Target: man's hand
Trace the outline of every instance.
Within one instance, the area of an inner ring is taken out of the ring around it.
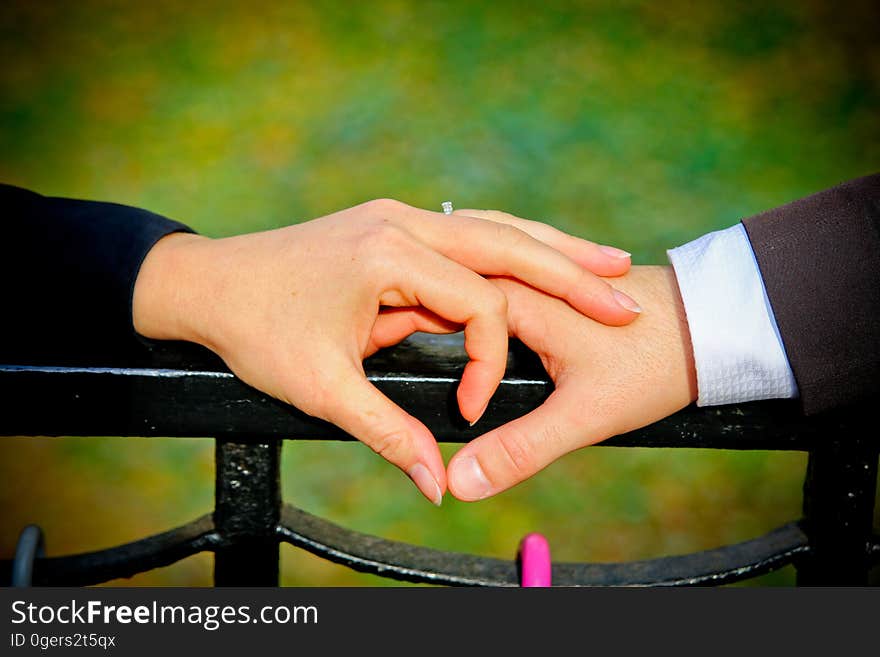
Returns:
[[[179,233],[160,240],[147,256],[136,281],[132,306],[135,329],[147,338],[189,340],[211,348],[245,382],[316,417],[328,420],[362,441],[407,473],[429,500],[438,504],[446,487],[446,473],[437,444],[427,427],[392,403],[365,379],[362,358],[417,331],[449,332],[464,327],[466,348],[470,358],[457,393],[462,416],[473,423],[480,418],[504,373],[507,349],[507,300],[502,291],[479,274],[512,276],[561,299],[560,304],[612,325],[629,324],[637,315],[637,305],[594,274],[618,276],[630,268],[628,254],[576,238],[544,225],[504,215],[497,220],[424,211],[390,200],[374,201],[312,221],[266,232],[215,240]]]
[[[539,409],[473,440],[452,458],[448,467],[448,486],[453,495],[465,501],[479,500],[498,493],[531,476],[566,453],[652,423],[681,409],[697,399],[696,375],[687,324],[672,267],[633,267],[630,273],[614,283],[639,300],[644,311],[637,321],[624,328],[609,328],[585,317],[558,300],[510,279],[494,279],[508,298],[510,332],[539,355],[557,388]]]

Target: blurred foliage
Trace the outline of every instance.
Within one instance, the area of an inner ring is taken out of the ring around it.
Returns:
[[[664,262],[665,249],[763,210],[880,168],[880,27],[877,3],[761,2],[401,2],[118,2],[86,0],[74,3],[4,2],[0,15],[0,179],[48,194],[122,202],[167,214],[213,237],[257,230],[316,217],[376,197],[391,196],[428,209],[451,197],[458,207],[496,207],[633,251],[636,262]],[[447,499],[438,511],[420,499],[408,481],[360,444],[287,444],[283,459],[287,500],[358,530],[442,548],[512,558],[522,534],[543,531],[558,560],[624,560],[697,550],[752,537],[799,515],[804,455],[592,448],[570,455],[512,491],[476,505]],[[105,547],[185,522],[211,508],[213,448],[210,441],[169,439],[0,439],[0,552],[10,555],[19,527],[31,520],[44,525],[51,554]],[[284,547],[282,554],[285,585],[385,584]],[[209,585],[212,560],[204,555],[132,579],[133,584]],[[764,584],[791,584],[791,569],[758,580]]]

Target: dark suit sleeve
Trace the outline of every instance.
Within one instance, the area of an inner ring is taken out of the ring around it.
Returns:
[[[191,230],[185,225],[146,211],[118,204],[47,197],[12,186],[0,185],[0,209],[2,213],[2,254],[0,258],[0,289],[3,295],[3,318],[0,322],[0,362],[38,364],[87,363],[95,365],[130,362],[145,348],[133,329],[131,304],[134,284],[143,259],[157,241],[172,232]]]
[[[878,375],[880,368],[880,174],[854,180],[742,221],[750,240],[800,393],[805,413],[811,414],[874,397],[880,390]]]

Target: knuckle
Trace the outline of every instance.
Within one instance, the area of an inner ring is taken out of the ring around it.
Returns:
[[[486,305],[487,311],[493,315],[502,317],[506,319],[509,306],[508,299],[504,292],[492,285],[492,290],[487,299]]]
[[[535,461],[528,437],[519,430],[512,427],[498,436],[498,443],[502,453],[509,463],[511,471],[518,480],[525,479],[535,471]]]
[[[475,210],[483,218],[494,222],[505,223],[510,223],[511,219],[516,219],[516,217],[504,211],[493,209]]]
[[[528,225],[530,222],[510,213],[503,211],[499,211],[493,210],[493,219],[500,222],[503,222],[515,228],[519,228],[520,225]]]
[[[385,256],[391,251],[399,251],[407,240],[407,233],[402,229],[390,223],[376,223],[367,226],[361,234],[357,244],[357,250],[361,256]]]
[[[491,209],[481,211],[486,219],[498,222],[504,221],[507,217],[506,213],[502,211]]]
[[[399,429],[393,429],[380,432],[371,440],[369,446],[378,454],[387,460],[393,463],[398,461],[407,443],[408,434],[404,431]]]
[[[504,223],[496,222],[499,240],[515,248],[522,245],[531,239],[529,235],[524,231],[508,223]]]
[[[364,204],[365,208],[377,214],[386,215],[398,211],[404,207],[403,203],[394,199],[388,198],[379,198],[368,201]]]

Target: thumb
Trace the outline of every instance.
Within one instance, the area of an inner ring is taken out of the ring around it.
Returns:
[[[457,498],[466,501],[476,501],[499,493],[530,477],[560,457],[587,442],[583,438],[586,432],[582,422],[580,427],[571,418],[571,400],[564,401],[564,396],[558,389],[537,409],[475,439],[453,456],[448,467],[448,483],[450,492]]]
[[[420,421],[408,414],[390,400],[369,382],[362,372],[353,367],[351,371],[339,379],[345,383],[331,393],[331,407],[325,413],[325,418],[358,439],[405,472],[428,500],[439,507],[446,488],[446,474],[439,448],[432,434]]]

